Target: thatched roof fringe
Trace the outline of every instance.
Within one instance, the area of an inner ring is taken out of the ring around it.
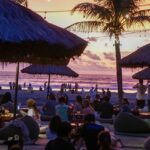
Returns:
[[[132,78],[137,79],[149,80],[150,78],[150,68],[145,68],[145,69],[138,72],[133,75]]]
[[[31,65],[21,70],[22,73],[37,74],[48,74],[61,75],[73,77],[78,77],[78,74],[70,68],[68,66],[62,65]]]
[[[141,67],[150,66],[150,43],[148,44],[143,46],[138,49],[134,52],[123,58],[122,57],[121,63],[122,67],[131,67],[129,68],[134,67],[134,68],[137,67]]]

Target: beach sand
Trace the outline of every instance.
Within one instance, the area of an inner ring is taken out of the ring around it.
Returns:
[[[26,90],[19,90],[18,93],[18,104],[22,104],[20,105],[25,106],[26,104],[26,100],[30,98],[32,98],[36,100],[38,106],[44,105],[42,104],[46,102],[46,98],[47,92],[45,91],[40,91],[34,90],[33,93],[31,93]],[[124,93],[124,97],[127,98],[128,98],[128,99],[132,106],[133,105],[135,104],[135,99],[136,93]],[[67,94],[69,98],[69,102],[72,103],[75,101],[75,97],[79,94],[81,94],[80,92],[76,94],[72,94],[69,92],[67,92]],[[114,104],[118,104],[118,99],[117,95],[118,97],[117,93],[113,92],[111,98],[110,102],[111,101]],[[12,95],[13,100],[14,98],[15,92],[14,90],[10,90],[4,89],[6,90],[0,90],[0,96],[4,94],[6,92],[10,92]],[[57,93],[56,91],[53,92]]]

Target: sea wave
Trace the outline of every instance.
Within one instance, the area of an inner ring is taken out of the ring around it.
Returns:
[[[105,74],[107,75],[97,74],[80,74],[79,77],[75,78],[63,76],[53,75],[51,75],[51,79],[50,82],[52,89],[59,90],[62,83],[68,83],[72,84],[72,87],[74,87],[76,81],[79,85],[79,89],[84,88],[85,90],[89,90],[91,87],[95,87],[97,83],[98,87],[98,89],[101,90],[102,88],[107,89],[105,88],[110,88],[111,91],[117,91],[117,84],[116,77],[115,75],[111,75]],[[44,87],[44,82],[47,82],[48,78],[48,75],[33,75],[20,73],[19,78],[19,84],[22,85],[25,83],[26,83],[27,87],[30,82],[35,90],[39,88],[39,86]],[[2,71],[0,73],[0,83],[1,87],[5,89],[9,88],[9,82],[15,82],[15,78],[16,72]],[[123,89],[125,92],[127,91],[131,93],[131,92],[135,92],[135,89],[133,89],[133,85],[135,85],[137,81],[133,80],[130,75],[124,75],[123,78]]]

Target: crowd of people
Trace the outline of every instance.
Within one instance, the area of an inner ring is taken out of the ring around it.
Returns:
[[[36,100],[30,98],[26,102],[27,111],[22,110],[18,110],[18,118],[12,121],[7,125],[0,129],[0,140],[4,140],[8,144],[10,148],[14,146],[11,142],[17,139],[15,143],[19,144],[21,150],[24,144],[33,144],[38,138],[39,132],[44,132],[49,140],[49,141],[45,146],[45,150],[72,150],[79,149],[80,147],[84,148],[88,150],[112,150],[116,146],[111,136],[110,132],[105,130],[106,127],[100,123],[100,119],[113,119],[115,114],[119,119],[120,114],[132,114],[133,111],[130,106],[129,102],[127,98],[123,98],[122,105],[116,113],[113,105],[110,100],[112,95],[108,87],[105,92],[104,88],[100,93],[97,89],[92,87],[88,92],[84,93],[84,91],[78,92],[77,91],[75,99],[73,104],[69,102],[67,94],[63,91],[56,93],[51,92],[47,97],[46,103],[39,109],[37,105]],[[14,104],[10,93],[6,92],[3,96],[0,102],[0,110],[7,110],[13,113],[14,108]],[[41,121],[49,121],[48,127],[44,128],[41,127]],[[116,122],[114,128],[117,130],[118,126]],[[34,130],[30,131],[32,127]],[[119,128],[122,126],[119,124]]]
[[[19,114],[17,119],[13,120],[7,125],[0,129],[0,139],[5,141],[10,146],[12,143],[10,139],[14,140],[15,136],[18,135],[18,143],[22,143],[19,145],[23,148],[23,144],[29,144],[33,143],[38,139],[38,135],[41,130],[41,126],[40,121],[45,119],[45,120],[49,121],[49,128],[45,128],[44,131],[47,135],[47,137],[50,141],[45,147],[46,150],[52,147],[56,150],[61,147],[62,149],[64,145],[64,150],[68,150],[75,149],[79,146],[77,139],[82,139],[82,146],[85,146],[88,150],[92,149],[90,147],[96,146],[99,150],[99,145],[102,141],[97,142],[97,138],[100,132],[105,130],[103,125],[99,125],[95,123],[95,111],[103,113],[103,106],[101,103],[105,103],[105,100],[110,106],[109,100],[106,96],[101,99],[100,95],[96,94],[95,100],[91,100],[90,94],[83,99],[80,93],[77,95],[74,103],[72,104],[69,103],[65,95],[55,95],[55,93],[50,93],[48,97],[47,102],[43,105],[41,109],[39,109],[36,103],[36,100],[30,98],[26,102],[27,111],[22,110],[18,110],[17,114]],[[13,113],[14,108],[14,104],[10,93],[6,92],[1,100],[0,108],[7,110]],[[81,119],[82,123],[78,128],[72,128],[74,127],[71,123],[75,114],[82,115]],[[35,129],[34,134],[37,134],[31,139],[31,134],[28,125]],[[89,134],[93,134],[93,138],[88,139]],[[106,115],[106,117],[113,117],[110,115]],[[33,123],[28,120],[32,119]],[[94,105],[97,103],[99,105]],[[38,125],[38,127],[34,125]],[[6,133],[4,137],[4,133]],[[67,139],[71,139],[68,141]]]
[[[66,121],[63,121],[60,116],[56,115],[52,117],[48,127],[46,131],[47,139],[48,137],[48,142],[45,146],[45,150],[77,150],[81,148],[87,150],[105,150],[106,146],[108,150],[113,150],[113,148],[111,136],[109,132],[105,130],[104,126],[95,123],[95,116],[91,114],[89,114],[85,116],[85,117],[83,125],[77,128],[73,128],[70,122]],[[8,150],[13,150],[13,148],[17,146],[18,150],[22,150],[24,146],[24,145],[28,144],[29,145],[34,144],[35,141],[38,140],[38,134],[40,133],[40,129],[38,125],[34,119],[29,116],[25,116],[14,120],[0,130],[0,139],[5,141],[3,143],[8,145]]]

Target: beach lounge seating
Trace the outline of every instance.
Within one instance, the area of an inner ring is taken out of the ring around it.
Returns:
[[[23,139],[23,143],[26,144],[33,144],[37,141],[39,133],[39,127],[37,123],[32,117],[28,116],[24,116],[24,117],[17,119],[14,120],[0,130],[0,140],[2,140],[6,142],[10,138],[15,137],[15,135],[19,135],[18,136],[21,142]]]
[[[140,118],[133,115],[133,114],[125,112],[120,112],[122,113],[119,113],[114,122],[114,127],[116,134],[133,135],[133,134],[136,135],[140,135],[140,134],[144,136],[144,135],[146,136],[150,135],[150,126],[147,122]]]
[[[150,150],[150,136],[145,140],[144,145],[144,149],[146,150]]]

